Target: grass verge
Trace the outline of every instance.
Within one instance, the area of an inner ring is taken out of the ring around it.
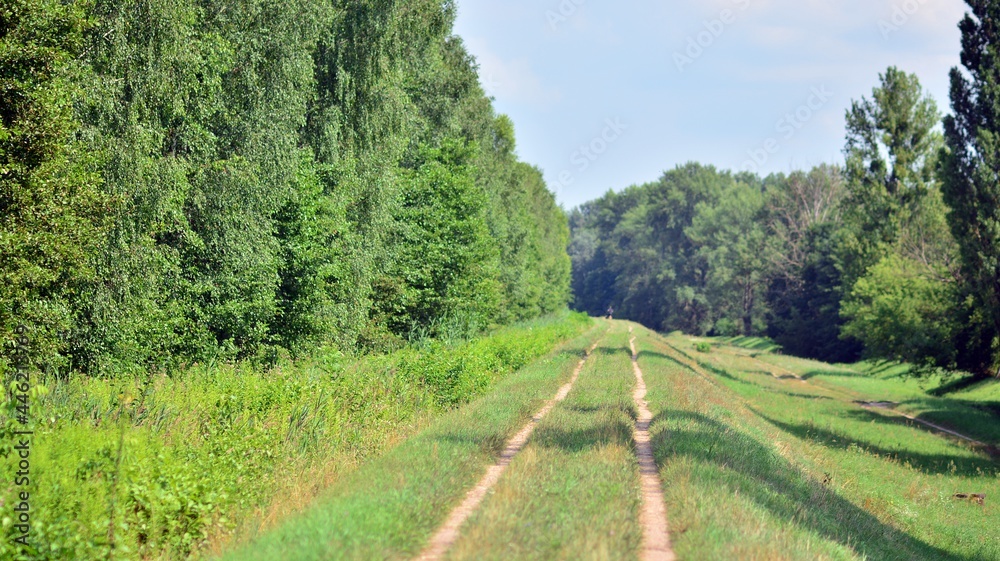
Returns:
[[[12,480],[0,488],[4,540],[0,544],[0,560],[184,559],[221,551],[227,544],[247,539],[308,505],[318,493],[358,466],[456,406],[484,393],[507,375],[592,326],[590,318],[568,313],[498,330],[482,338],[449,346],[437,343],[351,362],[333,350],[262,373],[244,365],[201,365],[172,376],[109,380],[80,377],[42,380],[47,390],[32,404],[31,485],[31,547],[20,553],[12,545],[19,533],[10,515],[15,491]],[[0,458],[0,471],[13,475],[18,457]]]

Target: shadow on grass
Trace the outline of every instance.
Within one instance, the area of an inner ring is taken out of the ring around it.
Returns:
[[[809,400],[824,400],[831,401],[835,400],[832,397],[820,395],[805,394],[778,390],[774,390],[767,388],[770,392],[776,393],[790,397]]]
[[[955,474],[961,476],[972,477],[1000,473],[1000,466],[985,457],[965,457],[946,454],[926,454],[907,449],[903,447],[893,449],[839,432],[817,427],[810,424],[796,424],[782,422],[755,411],[759,416],[775,426],[800,438],[820,444],[828,448],[844,450],[855,446],[869,453],[910,465],[915,469],[927,474]],[[863,409],[847,411],[843,417],[866,423],[872,422],[896,426],[909,426],[923,429],[920,425],[901,417],[891,417]]]
[[[928,422],[944,427],[991,446],[988,452],[996,457],[997,446],[1000,441],[1000,402],[979,402],[940,398],[919,398],[904,401],[905,404],[922,411],[916,418]],[[916,427],[935,433],[934,429],[915,423]],[[905,422],[904,418],[897,422]]]
[[[722,341],[730,345],[746,349],[757,350],[769,352],[780,350],[781,346],[774,342],[768,339],[757,337],[751,337],[739,336],[730,338],[722,339]]]
[[[600,355],[607,356],[613,356],[623,354],[626,356],[631,357],[631,350],[626,346],[599,346],[592,351],[592,356]]]
[[[713,365],[692,359],[692,361],[697,363],[701,368],[728,380],[742,384],[757,387],[763,387],[758,384],[741,378],[736,377],[724,370]],[[648,358],[654,358],[668,361],[685,370],[690,371],[691,367],[672,356],[654,351],[642,350],[638,352],[639,359]]]
[[[880,521],[873,515],[841,497],[819,482],[812,479],[775,452],[773,448],[732,427],[697,413],[669,410],[658,415],[653,424],[680,422],[684,428],[661,431],[654,436],[653,445],[657,464],[660,468],[674,458],[686,457],[700,464],[718,468],[704,485],[734,493],[753,502],[787,524],[811,531],[843,545],[869,559],[933,559],[951,561],[972,561],[967,558],[934,547]],[[722,493],[717,493],[714,500],[728,500]],[[702,470],[697,477],[705,477]]]
[[[971,389],[977,386],[988,384],[996,379],[989,376],[968,376],[955,379],[927,392],[930,395],[940,397],[946,396],[948,394]]]
[[[779,390],[767,385],[758,383],[752,380],[734,376],[724,369],[706,363],[698,362],[703,369],[728,380],[734,382],[747,386],[751,386],[760,390],[783,395],[790,397],[811,400],[834,400],[829,396],[806,394],[794,392]],[[651,351],[639,351],[640,358],[645,357],[653,357],[669,361],[680,367],[690,370],[688,366],[671,356]],[[775,378],[771,373],[764,371],[746,371],[747,374],[759,375],[768,378]],[[779,379],[796,379],[791,376],[784,376]]]
[[[845,370],[814,370],[801,375],[801,379],[808,380],[817,376],[837,377],[846,378],[856,378],[867,377],[866,375],[851,371]]]
[[[596,422],[589,422],[584,426],[576,428],[564,428],[547,425],[538,428],[532,438],[537,446],[547,448],[557,448],[572,453],[576,453],[612,444],[628,447],[632,447],[632,433],[633,423],[616,414],[614,419],[605,417]],[[605,408],[619,414],[618,408]]]
[[[600,411],[617,410],[622,412],[634,421],[637,417],[633,404],[622,404],[617,407],[593,405],[575,404],[564,404],[562,407],[566,410],[578,413],[587,414],[595,413]]]

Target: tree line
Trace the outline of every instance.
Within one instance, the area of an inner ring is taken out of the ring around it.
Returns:
[[[971,11],[961,22],[963,68],[951,70],[951,114],[943,117],[935,101],[924,92],[916,76],[890,66],[870,95],[852,103],[846,114],[845,164],[764,177],[691,163],[666,172],[658,181],[609,193],[570,212],[574,307],[598,315],[612,305],[618,314],[661,330],[725,336],[768,335],[792,353],[841,363],[865,357],[915,363],[918,372],[959,369],[979,376],[1000,375],[1000,78],[1000,2],[969,0]]]
[[[21,324],[36,365],[47,371],[109,375],[170,369],[194,361],[242,359],[269,361],[332,344],[346,352],[384,351],[421,337],[462,337],[482,329],[564,308],[569,299],[568,221],[536,168],[517,160],[512,122],[495,111],[479,83],[477,64],[454,33],[452,0],[11,0],[0,6],[0,327],[9,335]]]

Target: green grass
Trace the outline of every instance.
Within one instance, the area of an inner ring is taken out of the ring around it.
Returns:
[[[770,339],[765,337],[756,337],[738,336],[736,337],[720,338],[717,340],[732,346],[756,351],[769,352],[778,352],[782,347]]]
[[[632,431],[635,415],[631,394],[635,384],[624,324],[617,322],[613,331],[595,351],[569,396],[540,423],[528,445],[514,460],[494,491],[462,530],[461,536],[446,558],[450,560],[536,560],[559,559],[590,560],[635,560],[641,539],[638,523],[639,496],[638,469],[632,444]]]
[[[987,380],[957,391],[940,396],[933,394],[943,385],[949,384],[951,380],[939,377],[917,378],[907,375],[909,369],[906,365],[862,363],[848,366],[836,366],[798,358],[771,354],[760,354],[755,357],[759,361],[780,366],[796,372],[812,384],[830,389],[847,399],[859,401],[885,401],[897,404],[895,409],[920,419],[943,426],[990,445],[1000,446],[1000,381]]]
[[[652,427],[655,450],[663,479],[675,548],[681,559],[908,559],[983,560],[1000,559],[1000,533],[996,532],[997,502],[988,498],[1000,495],[1000,468],[987,454],[900,420],[862,409],[851,401],[859,388],[835,383],[858,375],[842,368],[778,356],[752,358],[741,352],[690,353],[690,340],[676,335],[666,339],[642,330],[639,343],[641,364],[650,389],[648,399],[656,417]],[[987,493],[985,506],[951,498],[954,493]],[[674,359],[700,362],[706,378],[696,376]],[[791,375],[813,375],[805,383]]]
[[[453,408],[487,392],[508,375],[593,325],[590,319],[578,314],[566,314],[504,328],[481,338],[448,346],[438,343],[352,361],[333,351],[320,352],[311,359],[261,372],[244,365],[198,365],[176,375],[113,381],[75,376],[68,380],[44,380],[49,392],[32,407],[36,433],[31,452],[32,550],[18,556],[11,547],[15,530],[9,518],[3,521],[4,539],[0,544],[0,559],[53,560],[134,559],[179,559],[219,552],[230,543],[242,541],[306,506],[324,489]],[[9,484],[0,486],[0,500],[10,505],[15,488]],[[0,458],[0,471],[13,474],[15,457]]]
[[[382,457],[336,482],[309,512],[288,520],[273,532],[265,533],[246,546],[229,553],[225,558],[234,560],[311,559],[408,559],[420,550],[451,509],[482,475],[506,442],[570,376],[583,353],[607,330],[603,323],[560,347],[543,360],[537,361],[500,381],[493,390],[466,406],[446,414],[418,435],[404,442]]]

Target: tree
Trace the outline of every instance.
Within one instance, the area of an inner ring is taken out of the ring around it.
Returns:
[[[663,330],[683,330],[690,333],[703,334],[713,329],[724,305],[730,305],[726,298],[712,298],[710,253],[688,235],[696,216],[718,206],[722,194],[739,180],[730,173],[689,162],[663,174],[659,181],[645,185],[629,187],[620,193],[610,192],[602,198],[584,205],[573,214],[573,282],[576,307],[597,315],[604,312],[609,304],[614,305],[617,315]],[[716,236],[706,232],[706,241]],[[737,311],[734,315],[741,321],[743,316]],[[719,286],[725,283],[719,275]]]
[[[841,306],[843,280],[838,251],[843,226],[835,222],[816,223],[808,229],[802,241],[803,263],[796,276],[775,276],[770,284],[767,298],[769,305],[768,334],[789,353],[831,362],[855,362],[861,355],[861,345],[855,338],[841,338],[842,325]]]
[[[10,335],[19,324],[27,327],[30,356],[35,366],[50,371],[69,367],[73,347],[80,342],[79,323],[86,297],[98,281],[93,258],[105,234],[106,219],[115,201],[100,192],[99,158],[76,138],[81,126],[73,113],[73,103],[81,94],[78,82],[88,75],[78,60],[89,23],[81,3],[52,0],[13,0],[0,8],[0,127],[0,331]]]
[[[845,218],[850,226],[842,255],[848,287],[884,256],[888,245],[895,243],[902,223],[907,220],[913,205],[925,196],[934,180],[935,162],[941,143],[940,134],[934,129],[941,120],[936,103],[924,93],[916,76],[891,67],[879,76],[880,85],[873,90],[872,99],[863,98],[853,102],[846,115],[847,139],[844,151],[846,160],[845,174],[849,194],[845,202]]]
[[[956,312],[955,305],[958,300],[955,283],[942,282],[920,262],[892,253],[873,266],[865,276],[858,280],[843,306],[843,315],[851,320],[843,328],[843,333],[862,341],[868,356],[905,362],[926,368],[942,367],[953,368],[957,365],[954,337],[959,333],[961,316]]]
[[[954,114],[945,118],[945,137],[947,149],[942,155],[943,199],[951,209],[948,218],[951,229],[960,251],[963,282],[975,306],[959,348],[961,365],[978,374],[1000,374],[1000,179],[1000,44],[1000,2],[992,0],[967,0],[972,10],[959,25],[962,35],[962,63],[968,74],[954,67],[951,72],[951,103]]]
[[[768,235],[775,240],[768,255],[773,277],[783,279],[791,288],[801,285],[801,272],[807,261],[807,239],[811,230],[821,224],[841,222],[843,203],[847,191],[842,169],[825,164],[808,171],[796,171],[786,177],[782,174],[771,176],[765,179],[766,197],[766,218]]]
[[[764,195],[759,186],[739,182],[726,187],[716,204],[700,203],[698,211],[686,233],[699,248],[699,252],[705,259],[711,270],[708,277],[710,299],[717,318],[715,331],[721,335],[735,335],[720,326],[738,323],[741,334],[748,337],[755,333],[755,323],[762,324],[763,300],[762,290],[766,284],[767,275],[768,237],[763,217]]]
[[[379,303],[384,321],[395,334],[406,337],[418,335],[443,336],[467,336],[489,326],[496,316],[502,300],[502,289],[499,280],[499,253],[486,225],[487,197],[474,182],[470,165],[475,156],[475,148],[458,141],[446,140],[440,148],[422,148],[420,165],[405,176],[392,237],[394,253],[387,277],[381,284],[382,294]]]

